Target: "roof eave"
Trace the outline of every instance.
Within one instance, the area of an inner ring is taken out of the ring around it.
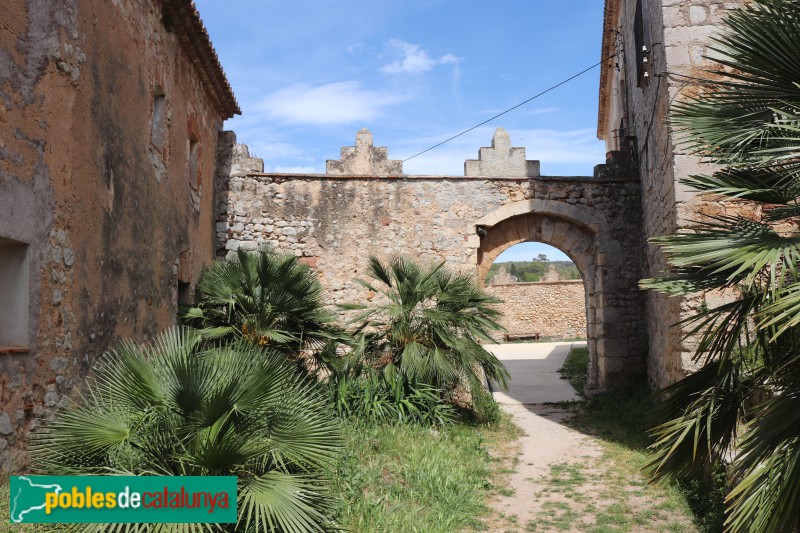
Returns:
[[[169,16],[172,22],[174,31],[184,50],[189,56],[222,118],[227,119],[241,114],[241,110],[225,74],[215,49],[193,1],[189,0],[161,0],[164,14]]]
[[[610,71],[614,66],[614,46],[615,36],[613,31],[618,17],[620,0],[605,0],[603,24],[603,31],[601,49],[601,66],[599,90],[597,134],[598,139],[604,140],[604,129],[607,118],[610,90],[609,85],[611,81],[610,75]]]

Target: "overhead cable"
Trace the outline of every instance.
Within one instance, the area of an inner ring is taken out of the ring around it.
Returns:
[[[620,51],[556,84],[548,88],[526,100],[495,115],[490,118],[455,135],[443,141],[417,153],[403,160],[405,162],[416,157],[441,146],[453,140],[510,112],[565,84],[574,79],[590,71],[611,59],[620,55]]]

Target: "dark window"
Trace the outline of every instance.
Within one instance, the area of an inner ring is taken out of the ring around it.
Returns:
[[[192,305],[193,303],[194,297],[191,285],[191,283],[178,281],[178,305]]]
[[[29,270],[28,245],[21,242],[0,237],[0,325],[0,351],[4,351],[10,348],[28,347],[29,291]]]
[[[163,152],[166,141],[166,113],[165,94],[160,85],[156,84],[154,90],[151,141],[154,147],[159,151]]]
[[[191,134],[188,141],[188,177],[190,185],[193,189],[197,189],[200,183],[198,157],[198,152],[199,144],[196,138]]]

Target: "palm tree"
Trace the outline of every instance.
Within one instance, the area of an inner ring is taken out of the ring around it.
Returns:
[[[214,339],[230,339],[243,338],[261,346],[268,346],[294,356],[304,349],[318,353],[328,344],[344,340],[341,332],[333,324],[335,316],[325,309],[322,302],[322,287],[314,273],[293,256],[280,254],[265,248],[254,252],[239,251],[230,253],[224,260],[218,261],[203,270],[198,281],[196,306],[184,309],[181,316],[188,324],[200,328],[204,337]]]
[[[684,321],[689,334],[700,339],[695,356],[702,369],[667,389],[663,410],[667,420],[653,431],[656,439],[651,467],[655,479],[683,476],[720,458],[729,460],[734,487],[727,498],[726,530],[737,532],[779,532],[798,527],[800,514],[800,287],[797,266],[800,261],[800,235],[797,230],[800,190],[800,4],[795,0],[757,0],[730,13],[713,49],[722,67],[695,97],[673,107],[672,118],[691,150],[721,168],[711,175],[692,176],[681,180],[701,192],[718,196],[723,200],[747,200],[754,209],[754,217],[732,216],[707,217],[690,230],[654,240],[661,245],[671,267],[663,277],[643,281],[643,286],[673,295],[700,295],[721,290],[732,297],[712,309],[702,304],[698,313]]]
[[[474,276],[451,272],[443,265],[421,266],[408,259],[395,257],[386,264],[370,256],[368,272],[372,281],[357,280],[364,287],[384,297],[370,307],[357,305],[343,307],[362,311],[352,320],[360,324],[357,332],[365,338],[361,348],[385,374],[399,373],[407,381],[428,384],[446,391],[452,391],[462,385],[472,390],[482,386],[483,376],[505,388],[509,375],[503,364],[492,354],[483,348],[479,342],[493,342],[490,332],[502,329],[495,320],[500,314],[494,305],[502,302],[479,289]]]
[[[36,467],[51,475],[237,475],[239,520],[233,530],[251,532],[281,531],[292,532],[322,531],[329,526],[330,507],[321,470],[337,457],[341,437],[330,407],[315,385],[306,380],[279,355],[246,343],[209,348],[196,332],[172,328],[157,336],[151,344],[136,344],[126,340],[99,361],[79,403],[60,411],[33,443],[32,450]],[[159,531],[188,531],[185,524],[153,525]],[[95,531],[107,531],[106,526],[96,525]],[[128,530],[150,530],[131,525]]]

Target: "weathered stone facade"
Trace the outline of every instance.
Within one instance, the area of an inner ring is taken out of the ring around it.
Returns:
[[[118,0],[68,0],[53,2],[10,0],[3,3],[3,30],[0,34],[0,264],[17,255],[24,265],[8,283],[24,283],[25,293],[3,301],[23,317],[25,334],[0,347],[0,473],[25,467],[24,440],[41,419],[68,401],[68,395],[83,381],[93,360],[124,336],[142,340],[174,322],[178,297],[189,288],[201,266],[214,257],[213,198],[217,143],[222,121],[239,110],[197,14],[189,0]]]
[[[589,348],[592,355],[589,386],[597,388],[643,372],[646,343],[641,295],[636,285],[640,277],[640,200],[637,180],[599,168],[596,176],[577,178],[549,177],[456,176],[302,175],[263,173],[261,160],[248,159],[245,147],[230,145],[221,152],[222,167],[231,169],[227,190],[221,190],[217,218],[218,256],[235,249],[255,249],[265,244],[297,256],[317,269],[331,303],[362,302],[374,297],[352,280],[364,275],[369,254],[382,258],[403,254],[424,262],[445,261],[451,267],[474,273],[484,280],[492,262],[505,249],[522,241],[540,241],[556,246],[572,257],[586,281]]]
[[[585,338],[587,334],[586,293],[582,280],[548,281],[488,285],[484,288],[488,293],[503,300],[503,304],[498,307],[503,314],[499,322],[505,329],[507,334],[514,336],[525,336],[533,334],[545,338],[562,339]]]
[[[679,143],[667,120],[669,105],[696,90],[694,78],[704,78],[712,64],[707,58],[712,38],[726,12],[742,4],[741,0],[606,0],[602,57],[607,60],[601,72],[598,137],[606,141],[608,151],[626,151],[641,177],[644,239],[669,234],[706,214],[733,213],[747,208],[735,202],[723,204],[696,194],[677,181],[683,177],[713,171],[696,157],[687,153]],[[645,296],[649,345],[648,374],[652,387],[661,388],[681,378],[694,367],[691,362],[692,346],[690,342],[681,343],[682,332],[675,324],[699,302],[668,297],[648,291]],[[663,273],[666,264],[659,247],[648,243],[643,252],[645,278]]]

